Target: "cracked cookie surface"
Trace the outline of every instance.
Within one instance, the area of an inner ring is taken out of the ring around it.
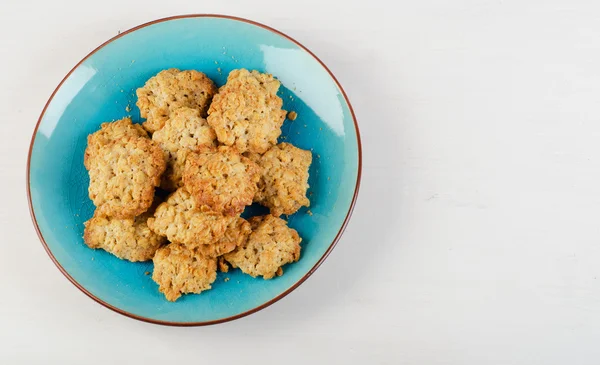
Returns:
[[[312,161],[312,156],[310,151],[300,149],[288,143],[281,143],[268,150],[265,154],[258,158],[258,163],[261,168],[261,178],[258,184],[259,188],[254,200],[259,203],[270,208],[271,214],[278,216],[283,214],[290,215],[297,211],[303,206],[309,206],[310,202],[306,195],[308,188],[309,168]]]
[[[117,218],[129,218],[142,214],[152,205],[155,189],[159,184],[166,165],[162,150],[154,142],[147,138],[130,136],[122,139],[113,141],[106,145],[99,148],[97,154],[88,160],[90,182],[88,190],[89,196],[100,214]]]
[[[167,168],[165,173],[161,182],[161,188],[172,192],[182,185],[182,173],[185,163],[186,157],[189,152],[196,152],[206,148],[216,146],[216,135],[212,127],[210,127],[205,119],[201,117],[199,110],[186,107],[182,107],[172,113],[170,117],[161,129],[153,133],[152,138],[163,149],[167,163]]]
[[[258,153],[263,153],[274,144],[281,133],[281,127],[285,119],[286,111],[282,110],[283,100],[276,95],[281,83],[271,75],[243,69],[230,71],[226,84],[220,88],[218,93],[214,97],[209,109],[207,121],[215,129],[219,142],[225,145],[236,147],[240,153],[248,151]]]
[[[259,167],[249,159],[241,155],[233,148],[222,146],[215,151],[188,155],[183,176],[184,185],[194,198],[199,206],[205,206],[214,211],[231,216],[240,214],[246,206],[251,204],[258,188],[257,184],[260,178]]]
[[[152,231],[160,235],[167,237],[170,242],[184,244],[190,248],[195,248],[202,245],[208,245],[216,242],[224,236],[228,226],[238,217],[227,217],[215,212],[203,211],[198,208],[194,200],[188,192],[184,188],[180,188],[168,197],[168,199],[157,207],[153,217],[148,219],[148,225]]]
[[[84,156],[84,166],[89,170],[89,160],[93,158],[93,156],[97,155],[99,149],[113,141],[132,136],[143,137],[148,137],[147,133],[141,125],[132,123],[131,118],[124,118],[113,122],[101,123],[101,129],[91,134],[87,138],[87,145]]]
[[[157,249],[166,243],[166,239],[152,232],[147,225],[147,219],[151,216],[151,212],[147,212],[137,217],[121,219],[113,218],[99,215],[95,215],[89,220],[84,223],[84,241],[91,249],[102,249],[120,258],[134,262],[139,261],[147,261],[152,259]]]
[[[270,279],[277,275],[283,274],[281,268],[283,265],[297,261],[300,257],[301,246],[300,245],[301,239],[296,231],[288,227],[285,220],[269,215],[252,217],[249,221],[252,227],[252,232],[245,244],[242,245],[230,253],[224,255],[225,260],[235,267],[239,268],[245,273],[254,277],[261,276],[265,279]]]
[[[211,288],[211,284],[215,281],[217,268],[217,259],[204,256],[190,249],[183,244],[172,243],[159,249],[153,259],[154,267],[152,278],[159,286],[159,291],[164,294],[167,300],[174,301],[178,299],[182,294],[193,293],[200,293]]]
[[[141,118],[147,118],[143,124],[144,128],[150,132],[154,132],[162,128],[172,112],[182,107],[191,107],[199,110],[202,117],[206,117],[206,112],[217,89],[213,81],[208,78],[204,73],[193,70],[186,70],[184,71],[174,68],[162,71],[148,80],[143,87],[139,88],[136,92],[138,99],[136,103],[140,111]]]

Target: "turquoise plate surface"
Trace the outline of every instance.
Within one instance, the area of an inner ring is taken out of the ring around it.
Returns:
[[[74,67],[57,88],[43,110],[33,135],[28,162],[28,196],[34,225],[47,252],[65,276],[87,295],[107,307],[127,316],[154,323],[174,325],[204,325],[235,319],[264,308],[291,292],[317,268],[330,252],[347,224],[358,193],[361,169],[361,152],[359,132],[351,106],[339,83],[320,60],[296,41],[269,27],[244,19],[215,15],[190,15],[163,19],[145,24],[123,33],[103,44]],[[101,123],[130,115],[134,121],[141,122],[134,91],[162,69],[173,68],[194,69],[204,72],[220,86],[224,84],[229,71],[241,67],[271,73],[283,83],[279,93],[284,101],[284,109],[298,112],[297,120],[285,120],[281,139],[313,152],[313,162],[310,171],[310,212],[304,209],[289,217],[289,223],[303,238],[301,260],[284,267],[284,275],[271,280],[255,279],[236,270],[226,274],[220,273],[211,290],[198,295],[186,295],[173,303],[166,301],[151,278],[152,262],[134,263],[121,260],[101,250],[91,250],[82,241],[83,223],[93,215],[94,207],[87,194],[89,179],[82,162],[87,135],[97,130]]]

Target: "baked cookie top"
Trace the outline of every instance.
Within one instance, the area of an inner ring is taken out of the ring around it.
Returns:
[[[288,143],[280,143],[270,149],[258,159],[258,163],[261,168],[262,175],[258,185],[259,188],[254,200],[265,206],[269,207],[272,215],[277,216],[284,214],[289,215],[294,213],[299,210],[301,206],[309,206],[310,202],[306,195],[308,188],[309,168],[312,161],[312,156],[310,151],[303,150]]]
[[[208,122],[214,129],[220,142],[225,145],[236,147],[240,153],[247,151],[259,153],[263,153],[274,144],[281,133],[281,128],[287,112],[281,109],[283,104],[282,99],[276,95],[281,83],[270,75],[244,69],[230,71],[226,84],[220,88],[208,110]]]
[[[152,139],[157,142],[165,150],[174,153],[181,149],[187,149],[196,151],[205,146],[216,146],[216,135],[212,127],[210,127],[205,119],[201,117],[199,110],[187,107],[183,107],[172,112],[170,118],[166,120],[163,127],[152,135]]]
[[[180,188],[168,197],[166,202],[159,205],[156,210],[153,218],[148,219],[148,225],[152,231],[160,235],[165,236],[173,243],[181,243],[186,245],[191,248],[195,248],[201,245],[206,245],[214,243],[223,237],[227,228],[236,217],[227,217],[215,212],[206,211],[202,211],[198,208],[194,200],[188,192],[184,188]]]
[[[167,239],[154,233],[147,227],[147,220],[152,214],[147,212],[137,217],[121,219],[113,218],[95,214],[91,219],[84,223],[84,241],[91,249],[102,249],[120,258],[134,262],[151,260],[159,247],[166,243]]]
[[[250,223],[241,217],[237,217],[231,221],[226,230],[223,237],[216,242],[208,245],[201,245],[196,247],[196,251],[205,256],[212,257],[216,257],[230,252],[245,243],[251,232],[251,228]]]
[[[300,245],[301,239],[296,231],[288,227],[285,220],[269,215],[254,217],[249,220],[252,227],[252,231],[246,243],[242,245],[230,253],[224,255],[224,258],[234,267],[238,267],[245,273],[254,277],[261,276],[265,279],[271,279],[277,274],[282,274],[280,268],[285,264],[297,261],[300,257],[300,253],[301,249]]]
[[[159,291],[164,294],[167,300],[174,301],[178,299],[182,294],[191,293],[199,293],[206,290],[211,289],[211,284],[216,280],[217,258],[209,258],[193,251],[184,245],[175,243],[171,243],[157,251],[153,259],[154,267],[152,278],[159,286]]]
[[[240,214],[246,206],[251,204],[257,189],[257,184],[260,178],[260,172],[258,167],[255,163],[239,154],[234,148],[222,146],[215,151],[188,155],[183,174],[184,186],[195,199],[198,206],[207,206],[210,210],[232,216]]]
[[[159,144],[165,153],[165,157],[167,162],[167,169],[161,182],[161,188],[172,192],[182,185],[182,174],[186,156],[189,151],[198,151],[206,147],[212,147],[216,146],[216,136],[214,130],[208,124],[205,119],[200,116],[199,110],[186,107],[183,107],[174,111],[161,129],[153,133],[152,139]]]
[[[139,215],[147,210],[151,205],[153,200],[155,187],[159,185],[161,176],[165,169],[165,162],[162,150],[154,142],[147,138],[130,136],[110,143],[101,147],[93,157],[89,159],[89,172],[90,182],[88,190],[90,198],[96,206],[99,214],[117,218],[129,218]]]
[[[154,132],[162,128],[162,127],[172,112],[182,107],[191,107],[199,110],[202,117],[206,117],[206,113],[213,96],[217,91],[215,84],[204,73],[193,70],[180,71],[179,69],[171,68],[160,72],[148,80],[143,87],[139,88],[136,92],[138,99],[136,104],[140,110],[141,117],[147,120],[142,124],[147,131]]]
[[[137,124],[133,124],[130,118],[124,118],[113,122],[101,123],[101,129],[87,136],[87,145],[84,156],[84,166],[89,170],[89,161],[97,153],[100,148],[115,140],[119,140],[131,136],[144,137],[148,137],[147,133],[141,125]]]

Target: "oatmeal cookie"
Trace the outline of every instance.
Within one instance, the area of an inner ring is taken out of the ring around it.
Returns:
[[[147,219],[151,216],[151,212],[147,212],[134,218],[117,219],[96,214],[89,220],[84,223],[84,241],[91,249],[102,249],[120,258],[134,262],[151,260],[159,247],[166,243],[166,239],[152,232],[147,225]]]
[[[287,112],[281,109],[283,104],[282,99],[276,95],[281,83],[270,75],[244,69],[231,71],[225,84],[214,97],[213,101],[208,111],[208,123],[215,129],[219,142],[228,146],[234,146],[242,153],[246,151],[263,153],[274,144],[281,133],[281,128]]]
[[[206,112],[213,96],[217,91],[215,84],[203,73],[193,70],[180,71],[179,69],[174,69],[163,70],[148,80],[144,86],[136,91],[138,99],[136,104],[140,110],[140,116],[147,119],[143,124],[144,128],[150,132],[154,132],[162,128],[164,124],[169,117],[170,113],[181,107],[189,107],[198,109],[202,117],[206,117]]]
[[[240,214],[246,206],[251,204],[257,189],[257,183],[260,178],[260,172],[258,166],[247,158],[240,155],[234,148],[222,146],[215,152],[210,152],[188,155],[183,175],[184,186],[192,195],[199,206],[206,206],[211,210],[231,216]]]
[[[159,249],[153,259],[154,267],[152,278],[159,286],[159,291],[164,294],[167,300],[174,301],[178,299],[182,294],[191,293],[200,293],[206,290],[211,289],[211,285],[216,279],[217,262],[216,258],[209,258],[201,255],[181,244],[173,243]]]
[[[173,191],[182,185],[182,173],[187,153],[191,151],[199,151],[207,147],[212,147],[216,146],[216,136],[214,131],[200,115],[199,110],[186,107],[182,107],[172,113],[170,117],[165,123],[164,127],[152,134],[152,139],[159,144],[165,153],[165,157],[167,162],[167,168],[165,173],[161,182],[161,188],[166,190]]]
[[[84,156],[84,166],[89,170],[89,160],[95,155],[96,155],[99,149],[113,141],[132,136],[143,137],[148,137],[147,133],[141,125],[137,124],[133,124],[130,118],[125,118],[112,122],[102,123],[101,129],[92,134],[89,135],[87,139],[87,145]]]
[[[245,243],[251,231],[250,224],[244,219],[240,217],[232,220],[227,228],[223,237],[214,243],[206,245],[198,245],[195,250],[205,256],[212,257],[216,257],[230,252]]]
[[[162,150],[154,142],[147,138],[130,136],[122,139],[113,141],[99,149],[97,153],[88,161],[90,165],[89,170],[90,183],[88,189],[90,198],[97,208],[99,214],[121,219],[134,217],[146,211],[151,205],[153,200],[155,187],[159,185],[161,176],[165,169],[165,162]]]
[[[310,151],[300,149],[288,143],[281,143],[269,149],[260,159],[258,163],[261,168],[262,175],[258,185],[259,189],[255,196],[254,200],[265,206],[269,207],[272,215],[277,216],[284,214],[289,215],[294,213],[299,210],[301,206],[309,206],[310,202],[306,195],[308,187],[309,169],[312,160],[312,156]]]
[[[181,149],[189,149],[193,151],[197,151],[205,146],[216,146],[216,135],[212,127],[210,127],[205,119],[201,117],[199,110],[187,107],[183,107],[174,111],[161,129],[157,131],[153,134],[152,139],[160,144],[163,149],[169,152],[174,153]]]
[[[282,273],[281,266],[292,262],[299,261],[301,248],[300,245],[301,239],[296,231],[288,227],[285,220],[269,215],[264,216],[254,217],[249,220],[252,227],[252,231],[246,243],[242,245],[230,253],[224,255],[224,258],[234,267],[238,267],[245,273],[254,277],[261,276],[265,279],[270,279],[277,275]]]
[[[198,209],[194,200],[184,188],[180,188],[169,197],[166,202],[159,205],[156,210],[153,218],[148,219],[148,225],[151,230],[160,235],[165,236],[173,243],[182,243],[193,249],[201,245],[206,245],[214,243],[221,239],[225,234],[227,227],[238,217],[226,217],[218,213],[211,212]]]

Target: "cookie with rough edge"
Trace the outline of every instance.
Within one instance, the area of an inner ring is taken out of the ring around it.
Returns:
[[[113,122],[101,123],[101,129],[88,136],[87,141],[87,146],[84,155],[84,166],[89,170],[89,161],[93,156],[97,154],[99,149],[104,146],[115,140],[119,140],[131,136],[144,137],[148,137],[147,133],[141,125],[132,123],[131,118],[125,118]]]
[[[147,138],[130,136],[122,139],[113,141],[99,149],[97,153],[89,161],[89,172],[90,182],[88,190],[90,198],[96,207],[99,214],[117,218],[130,218],[142,214],[152,205],[155,189],[159,184],[166,165],[162,150],[151,140]]]
[[[235,250],[223,256],[234,268],[239,268],[245,273],[254,277],[261,276],[265,279],[270,279],[283,273],[281,267],[286,264],[298,261],[301,249],[300,245],[301,239],[296,231],[288,227],[285,220],[269,215],[252,217],[249,221],[252,227],[252,232],[246,242]]]
[[[209,109],[207,121],[214,129],[220,143],[229,146],[234,146],[242,153],[246,151],[262,153],[275,144],[281,133],[281,128],[287,112],[282,110],[283,102],[281,98],[276,95],[281,83],[271,75],[243,69],[230,71],[226,84],[220,88],[218,93],[214,97]]]
[[[208,245],[201,245],[196,247],[197,252],[198,252],[205,256],[211,257],[215,257],[223,255],[232,251],[246,242],[247,239],[251,232],[251,226],[245,219],[238,217],[237,219],[233,219],[227,228],[223,237],[216,242]]]
[[[310,202],[306,195],[308,188],[309,168],[312,161],[312,156],[310,151],[303,150],[288,143],[280,143],[270,149],[258,159],[258,163],[261,168],[262,175],[258,185],[259,189],[253,200],[269,208],[272,215],[279,216],[283,214],[290,215],[296,212],[303,206],[310,207]]]
[[[148,219],[148,225],[151,230],[159,235],[166,236],[170,242],[177,243],[181,243],[193,249],[202,245],[208,245],[216,242],[224,236],[228,226],[238,217],[227,217],[215,212],[203,211],[196,205],[195,201],[188,192],[184,188],[180,188],[168,197],[168,199],[157,207],[153,218]]]
[[[213,211],[232,216],[240,214],[246,206],[251,204],[257,189],[257,184],[260,178],[260,171],[257,165],[247,158],[242,156],[233,148],[222,146],[215,152],[210,152],[188,155],[183,174],[184,186],[196,200],[198,206],[205,206]]]
[[[183,107],[174,111],[161,129],[156,131],[152,136],[152,139],[157,142],[165,150],[173,153],[185,148],[193,151],[197,151],[206,146],[216,146],[216,135],[212,127],[210,127],[205,119],[201,117],[199,110],[187,107]]]
[[[147,119],[143,124],[144,128],[150,132],[154,132],[162,128],[172,112],[182,107],[187,107],[198,109],[202,117],[206,117],[209,105],[217,89],[213,81],[208,78],[204,73],[193,70],[180,71],[179,69],[174,68],[162,71],[148,80],[143,87],[139,88],[136,92],[138,99],[136,104],[140,110],[141,117]]]
[[[164,294],[167,300],[174,301],[178,299],[182,294],[193,293],[200,293],[211,288],[211,284],[216,280],[217,272],[217,258],[209,258],[198,253],[181,244],[172,243],[162,248],[158,249],[153,259],[154,267],[152,278],[159,286],[159,291]]]
[[[91,249],[102,249],[122,259],[128,260],[133,262],[150,260],[154,257],[156,250],[166,243],[167,239],[154,233],[147,227],[147,220],[151,215],[152,212],[147,212],[134,218],[117,219],[96,214],[89,220],[84,223],[84,241]]]
[[[161,188],[166,190],[173,191],[182,185],[182,172],[186,156],[189,151],[199,151],[207,147],[216,147],[216,135],[212,127],[209,126],[205,119],[201,117],[199,110],[186,107],[183,107],[174,111],[161,129],[153,133],[152,139],[159,144],[165,153],[165,157],[167,160],[167,169],[161,182]]]

